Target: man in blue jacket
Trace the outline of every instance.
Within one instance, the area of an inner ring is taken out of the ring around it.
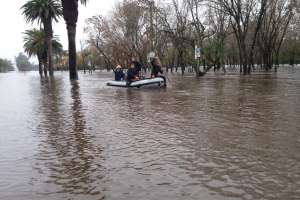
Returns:
[[[131,82],[139,80],[139,77],[135,67],[134,63],[131,63],[131,65],[129,69],[127,71],[127,85],[130,85]]]

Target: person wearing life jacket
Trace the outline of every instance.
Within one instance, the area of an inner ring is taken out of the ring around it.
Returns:
[[[115,74],[115,81],[121,81],[125,79],[125,75],[121,66],[119,65],[118,64],[114,72]]]

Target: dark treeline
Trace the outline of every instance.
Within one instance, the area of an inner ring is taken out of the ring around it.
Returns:
[[[19,53],[15,58],[16,65],[19,71],[36,71],[38,70],[38,66],[30,62],[29,58],[24,54],[23,53]]]
[[[9,60],[0,58],[0,73],[12,71],[14,71],[14,68],[12,62]]]
[[[267,71],[273,68],[276,70],[279,64],[296,64],[300,62],[300,18],[299,1],[295,0],[188,0],[178,1],[174,0],[155,2],[147,0],[124,0],[118,4],[108,16],[97,15],[87,19],[85,31],[88,35],[88,40],[82,45],[79,61],[82,65],[112,68],[118,64],[128,67],[130,56],[137,56],[146,65],[149,52],[154,51],[161,59],[167,69],[175,70],[179,69],[184,73],[187,66],[192,66],[197,75],[201,75],[212,68],[226,70],[225,66],[238,67],[241,73],[248,74],[259,67]],[[202,51],[201,58],[196,60],[194,56],[195,46],[201,47]]]

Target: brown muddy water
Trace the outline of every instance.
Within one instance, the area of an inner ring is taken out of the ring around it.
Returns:
[[[210,74],[199,79],[192,76],[169,75],[168,89],[135,89],[113,88],[104,85],[112,77],[110,73],[98,72],[92,75],[81,74],[78,82],[70,83],[67,73],[56,72],[54,79],[40,79],[36,73],[20,73],[0,74],[0,200],[57,200],[61,199],[88,200],[195,200],[255,200],[263,199],[272,200],[295,200],[300,198],[300,70],[291,69],[275,73],[254,74],[244,77],[237,74],[219,75]]]

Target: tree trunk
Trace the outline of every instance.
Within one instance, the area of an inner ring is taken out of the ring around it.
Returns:
[[[49,18],[44,21],[43,20],[44,30],[46,35],[47,51],[47,55],[48,67],[49,75],[52,76],[53,76],[53,67],[52,50],[52,41],[53,33],[52,24],[52,20],[53,19]]]
[[[238,43],[239,51],[239,61],[240,73],[241,75],[243,71],[242,64],[243,62],[242,57],[243,57],[242,53],[242,49],[240,45],[240,43]],[[236,38],[238,39],[237,36]]]
[[[199,70],[200,64],[200,58],[198,58],[197,61],[197,63],[194,67],[195,72],[197,77],[199,76],[200,68]]]
[[[263,19],[264,21],[264,16],[266,12],[267,0],[262,0],[258,18],[256,25],[256,26],[253,39],[252,40],[252,44],[250,50],[250,55],[249,59],[250,63],[248,64],[254,65],[254,51],[257,40],[258,35],[262,25]],[[250,70],[251,70],[250,68],[249,72],[250,74]]]
[[[44,69],[43,67],[44,71],[44,75],[47,76],[47,72],[48,66],[47,60],[45,60],[43,61]]]
[[[248,71],[248,63],[249,65],[248,60],[247,50],[246,48],[245,39],[242,39],[241,42],[241,56],[243,57],[241,57],[243,69],[243,74],[245,75],[249,74]]]
[[[38,59],[39,71],[40,76],[44,75],[43,74],[43,66],[41,57],[38,56]]]
[[[53,76],[53,66],[52,51],[52,36],[49,37],[48,35],[47,40],[48,52],[47,50],[48,65],[49,75],[52,76]]]
[[[76,62],[76,25],[68,25],[67,23],[68,39],[69,57],[69,63],[70,79],[78,79],[77,69]]]
[[[68,35],[68,39],[69,59],[69,65],[70,79],[78,79],[78,76],[76,64],[76,25],[78,17],[78,0],[62,0],[63,11],[63,15],[66,22]]]

